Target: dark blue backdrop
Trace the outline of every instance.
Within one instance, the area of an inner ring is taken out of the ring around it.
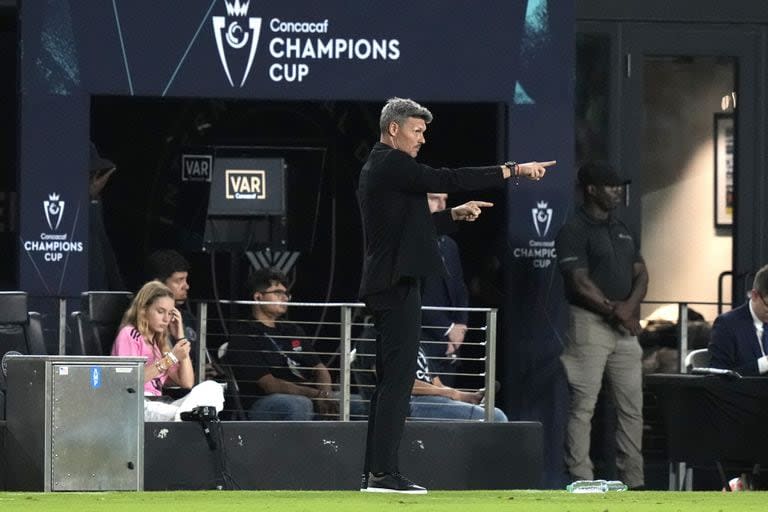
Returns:
[[[502,102],[508,106],[507,154],[516,161],[558,159],[558,165],[541,184],[509,184],[506,234],[496,257],[506,271],[500,365],[504,365],[505,389],[522,391],[506,394],[505,410],[514,418],[542,419],[547,423],[550,472],[546,482],[555,485],[561,461],[564,384],[558,359],[563,311],[562,293],[549,246],[571,206],[573,174],[572,65],[574,18],[572,0],[513,0],[501,2],[470,0],[355,0],[288,0],[273,2],[231,0],[230,13],[224,0],[49,0],[21,3],[20,253],[20,286],[34,295],[75,296],[88,288],[87,169],[91,95],[165,96],[305,100],[381,101],[393,95],[411,97],[419,101]],[[281,21],[316,32],[279,32]],[[254,40],[253,58],[247,77],[245,73]],[[382,49],[373,59],[373,47]],[[299,55],[286,55],[288,47]]]

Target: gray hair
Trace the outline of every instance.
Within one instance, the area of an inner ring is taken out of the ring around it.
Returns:
[[[768,295],[768,265],[765,265],[758,270],[755,276],[753,283],[753,289],[763,296]]]
[[[380,117],[380,130],[382,134],[386,134],[390,123],[394,122],[401,126],[408,118],[413,117],[423,119],[428,125],[433,120],[433,116],[430,111],[413,100],[394,97],[388,100],[382,109]]]

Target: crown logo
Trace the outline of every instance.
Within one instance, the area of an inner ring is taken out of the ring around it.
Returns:
[[[247,16],[247,12],[249,7],[250,0],[244,0],[241,4],[240,0],[234,0],[234,2],[229,1],[225,0],[227,14],[230,16]]]
[[[49,200],[52,201],[59,201],[60,197],[57,193],[51,193],[53,194],[49,194]]]
[[[542,209],[546,209],[548,205],[549,204],[545,201],[541,201],[537,202],[537,208]]]

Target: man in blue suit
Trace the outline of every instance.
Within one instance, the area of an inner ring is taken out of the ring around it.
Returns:
[[[468,311],[432,310],[422,310],[422,339],[432,343],[422,343],[426,356],[431,359],[430,365],[445,385],[455,387],[455,372],[459,366],[457,362],[458,351],[464,340],[467,330]],[[445,272],[425,277],[422,284],[422,304],[426,306],[464,308],[468,307],[468,293],[464,279],[458,246],[449,235],[441,235],[437,237],[438,250]],[[428,193],[427,198],[431,214],[447,209],[447,193]]]
[[[708,348],[711,358],[711,367],[733,370],[743,375],[762,375],[768,373],[768,313],[768,264],[759,269],[754,279],[752,288],[749,293],[749,300],[744,304],[717,317],[714,323]]]

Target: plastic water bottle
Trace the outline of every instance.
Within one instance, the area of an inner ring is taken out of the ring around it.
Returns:
[[[571,493],[604,493],[608,491],[608,483],[604,480],[578,480],[567,485],[566,490]]]
[[[606,480],[607,490],[613,492],[613,491],[620,492],[628,490],[628,486],[619,480]]]

